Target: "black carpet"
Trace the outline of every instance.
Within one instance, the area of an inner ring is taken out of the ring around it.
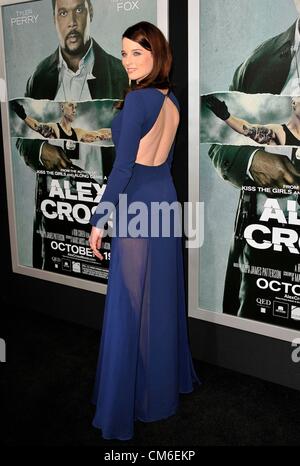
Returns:
[[[179,448],[185,446],[300,445],[300,392],[197,361],[195,367],[203,383],[190,394],[180,395],[180,406],[176,415],[163,421],[151,423],[136,422],[134,439],[128,441],[103,440],[100,432],[91,425],[95,407],[90,402],[98,353],[100,332],[71,323],[53,319],[45,315],[27,309],[10,311],[6,308],[2,313],[3,326],[1,325],[0,337],[5,338],[7,347],[7,363],[0,363],[1,381],[1,400],[5,402],[0,414],[3,428],[2,443],[8,446],[108,446],[119,448],[123,446],[166,446]]]

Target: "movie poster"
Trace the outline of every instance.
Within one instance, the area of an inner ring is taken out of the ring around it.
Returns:
[[[300,330],[300,81],[300,0],[224,0],[200,0],[200,83],[201,104],[200,117],[200,197],[205,206],[205,238],[200,252],[199,289],[199,308],[220,314],[294,330]],[[213,292],[210,283],[214,283]]]
[[[39,0],[24,3],[14,2],[1,8],[4,45],[10,139],[10,164],[13,180],[14,220],[17,244],[17,265],[21,266],[22,273],[31,274],[30,269],[35,269],[35,276],[46,279],[51,275],[36,274],[36,271],[52,272],[66,278],[72,277],[99,284],[107,284],[110,255],[111,234],[107,234],[102,241],[103,261],[94,257],[87,243],[91,227],[89,220],[101,198],[115,158],[115,152],[111,131],[111,121],[118,111],[116,104],[123,96],[128,84],[128,77],[121,63],[121,37],[126,28],[144,19],[156,24],[160,21],[157,0],[122,1],[118,0]],[[112,231],[112,218],[107,222],[107,229]],[[73,285],[72,280],[65,283]]]

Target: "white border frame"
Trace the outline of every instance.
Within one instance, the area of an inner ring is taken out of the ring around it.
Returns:
[[[24,266],[19,264],[18,250],[17,245],[17,236],[15,216],[15,203],[13,181],[13,173],[11,159],[11,149],[8,106],[7,99],[1,102],[2,127],[3,131],[3,142],[5,165],[5,171],[7,195],[10,239],[11,248],[12,268],[13,272],[31,277],[95,292],[105,294],[107,290],[107,285],[95,282],[37,269],[33,267]],[[31,3],[38,0],[0,0],[0,80],[3,79],[6,83],[6,77],[5,56],[2,13],[2,7],[23,3]],[[157,24],[168,39],[169,33],[169,0],[157,0]]]
[[[200,0],[188,0],[188,57],[189,67],[188,71],[189,77],[189,140],[188,144],[189,160],[188,183],[189,187],[188,200],[196,205],[200,198],[199,168],[200,146],[200,40]],[[244,318],[216,312],[202,309],[198,306],[199,288],[199,272],[200,268],[199,249],[189,248],[188,255],[188,275],[189,279],[188,296],[188,315],[191,317],[226,326],[286,341],[291,341],[296,338],[299,338],[299,331]]]

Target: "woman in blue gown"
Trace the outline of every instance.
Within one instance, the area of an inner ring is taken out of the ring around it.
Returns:
[[[134,421],[138,419],[145,422],[156,421],[173,415],[178,407],[179,393],[190,393],[193,389],[193,382],[200,383],[193,366],[188,340],[185,306],[185,298],[180,207],[170,171],[173,157],[174,141],[179,121],[179,103],[170,88],[169,75],[172,59],[169,46],[162,32],[149,22],[141,22],[124,31],[122,43],[122,63],[128,74],[131,85],[125,96],[123,106],[112,122],[112,135],[116,150],[116,157],[102,198],[91,220],[93,226],[90,237],[90,246],[96,256],[101,260],[101,241],[105,233],[104,226],[112,212],[114,225],[111,246],[111,256],[101,341],[92,402],[97,406],[92,425],[101,430],[103,438],[129,440],[134,434]]]

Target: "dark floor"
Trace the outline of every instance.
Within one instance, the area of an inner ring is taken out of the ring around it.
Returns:
[[[4,402],[4,409],[1,413],[1,424],[5,426],[2,436],[3,444],[13,446],[31,445],[74,446],[173,446],[178,448],[188,446],[277,445],[300,445],[300,392],[197,361],[195,367],[204,384],[191,394],[181,395],[180,407],[176,415],[164,421],[151,423],[136,422],[135,435],[131,441],[113,441],[103,440],[100,431],[91,426],[94,408],[90,403],[100,336],[99,332],[72,323],[56,320],[42,314],[27,310],[11,311],[2,310],[2,318],[6,316],[0,337],[5,338],[7,347],[7,363],[0,363],[0,377],[1,398]]]

